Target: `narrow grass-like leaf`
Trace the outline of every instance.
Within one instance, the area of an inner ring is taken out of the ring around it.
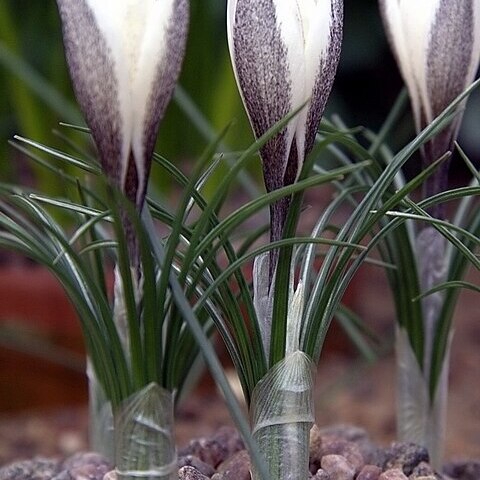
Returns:
[[[67,163],[71,165],[75,166],[88,173],[92,173],[99,174],[101,170],[99,166],[94,164],[85,162],[79,159],[53,148],[15,134],[14,140],[23,143],[51,156],[52,157]]]
[[[254,464],[265,480],[269,480],[269,475],[263,459],[258,450],[258,448],[250,434],[250,429],[236,398],[231,388],[221,365],[209,340],[195,316],[190,305],[185,297],[181,287],[173,272],[170,272],[170,278],[169,282],[175,301],[197,342],[208,366],[219,387],[224,395],[233,418],[246,444]],[[155,254],[158,260],[159,264],[164,264],[165,252],[162,245],[153,238],[151,239]],[[151,226],[151,221],[148,216],[148,212],[144,213],[148,223],[146,225],[147,231],[151,236],[154,231]]]
[[[433,288],[423,293],[417,297],[412,300],[418,301],[426,297],[435,293],[450,289],[465,289],[473,291],[480,293],[480,287],[477,285],[470,282],[464,281],[449,281],[437,285]]]

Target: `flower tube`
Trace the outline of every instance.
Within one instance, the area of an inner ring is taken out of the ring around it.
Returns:
[[[305,157],[313,148],[316,132],[332,87],[339,59],[342,39],[343,0],[228,0],[227,27],[229,48],[236,80],[248,115],[256,137],[260,137],[277,122],[300,107],[305,106],[287,126],[267,142],[261,150],[264,178],[267,191],[272,191],[295,182],[301,170]],[[283,199],[271,206],[271,240],[279,240],[282,236],[289,203],[288,199]]]

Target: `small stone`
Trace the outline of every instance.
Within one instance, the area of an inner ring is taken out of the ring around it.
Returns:
[[[322,435],[321,431],[317,425],[316,424],[311,428],[310,433],[310,450],[318,451],[321,449],[322,441]]]
[[[218,466],[217,473],[223,475],[220,477],[224,480],[250,480],[251,476],[250,473],[251,469],[251,465],[250,458],[246,449],[238,452]]]
[[[334,454],[330,454],[322,457],[321,464],[321,468],[332,478],[336,480],[353,480],[355,473],[355,468],[348,462],[346,458],[340,455]]]
[[[66,469],[74,469],[83,466],[87,464],[99,466],[109,466],[110,471],[114,466],[105,457],[97,453],[93,452],[84,452],[82,453],[78,453],[73,455],[68,458],[61,464],[61,468]]]
[[[60,466],[59,462],[53,460],[41,458],[40,457],[32,460],[21,461],[13,463],[2,468],[0,468],[0,480],[49,480],[58,473]]]
[[[323,439],[329,439],[344,440],[353,443],[357,445],[365,463],[380,466],[382,466],[385,460],[383,452],[384,450],[373,444],[366,430],[355,426],[340,424],[320,429],[319,432]]]
[[[356,480],[378,480],[381,473],[382,473],[382,469],[379,467],[375,465],[365,465],[360,472],[356,478]]]
[[[413,470],[412,474],[409,476],[410,480],[440,480],[444,478],[437,474],[433,468],[429,463],[423,462],[417,465]]]
[[[52,480],[98,480],[103,479],[106,474],[113,468],[113,465],[104,457],[96,453],[90,452],[85,453],[79,453],[70,457],[61,464],[61,471],[59,474],[52,478]]]
[[[420,462],[413,470],[412,474],[413,478],[422,477],[435,477],[435,472],[430,464],[426,462]]]
[[[310,460],[309,469],[312,474],[318,471],[320,467],[322,454],[322,435],[320,430],[317,425],[314,425],[310,431]]]
[[[243,440],[241,436],[236,429],[232,427],[225,426],[218,429],[213,438],[215,440],[220,443],[226,446],[230,456],[237,452],[245,449],[245,445]]]
[[[429,457],[427,449],[413,443],[393,443],[386,453],[386,460],[384,466],[384,470],[393,469],[401,469],[406,476],[411,475],[416,466],[423,462],[428,463],[429,461]]]
[[[185,466],[181,468],[180,468],[178,472],[178,479],[181,480],[208,480],[209,478],[201,473],[193,467],[189,466]]]
[[[70,455],[81,450],[84,446],[84,441],[83,437],[79,432],[71,431],[67,431],[60,434],[58,441],[59,447],[64,455]]]
[[[210,439],[202,438],[200,439],[191,441],[186,448],[180,450],[179,454],[182,456],[186,456],[191,455],[195,456],[204,462],[215,468],[222,462],[229,457],[229,452],[228,447],[215,439]]]
[[[316,473],[312,478],[312,480],[331,480],[331,478],[329,474],[324,470],[320,468],[321,469],[318,469]]]
[[[380,474],[379,479],[377,480],[408,480],[408,477],[404,474],[402,470],[398,468],[393,468],[387,470]]]
[[[457,461],[446,464],[444,468],[444,473],[450,477],[455,480],[476,480],[480,479],[480,461]]]
[[[189,466],[193,467],[205,476],[210,477],[215,473],[215,469],[210,465],[204,462],[195,456],[191,455],[187,455],[179,458],[178,461],[178,468],[181,468],[185,466]]]
[[[184,448],[179,451],[180,456],[194,455],[204,462],[215,468],[222,462],[238,451],[245,448],[244,443],[239,434],[233,427],[221,427],[212,438],[204,438],[193,440]]]
[[[356,444],[346,440],[340,439],[324,438],[322,446],[322,457],[328,455],[334,454],[335,455],[340,455],[345,458],[354,469],[356,475],[364,466],[365,462],[359,448]]]

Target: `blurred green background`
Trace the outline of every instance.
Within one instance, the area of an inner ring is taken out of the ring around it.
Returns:
[[[0,0],[0,175],[2,180],[14,180],[35,184],[43,189],[56,190],[60,186],[53,184],[48,172],[35,168],[7,143],[17,133],[50,146],[65,149],[65,142],[53,132],[60,122],[84,124],[73,97],[63,54],[59,21],[54,0]],[[245,148],[252,138],[234,82],[227,50],[225,27],[226,0],[191,0],[192,16],[188,48],[180,84],[182,89],[172,103],[161,127],[157,150],[171,159],[181,161],[196,158],[215,134],[233,120],[234,124],[224,142],[233,150]],[[402,87],[402,83],[386,42],[378,12],[377,0],[345,0],[345,30],[343,51],[334,91],[328,105],[327,114],[337,113],[349,125],[364,125],[374,129],[378,129]],[[462,144],[470,155],[475,158],[480,145],[479,94],[471,100],[462,136]],[[404,121],[391,140],[394,145],[402,146],[413,134],[410,116],[406,113]],[[89,140],[80,134],[75,140],[86,144]],[[62,134],[73,135],[70,131],[60,128]]]

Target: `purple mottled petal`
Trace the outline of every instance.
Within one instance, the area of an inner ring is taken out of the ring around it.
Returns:
[[[427,58],[427,88],[433,116],[437,116],[460,94],[464,91],[467,85],[472,60],[474,37],[474,16],[472,0],[440,0],[432,31]],[[457,135],[461,117],[457,117],[446,129],[425,145],[424,151],[427,163],[434,161],[450,149]],[[446,164],[443,168],[447,168]]]
[[[167,39],[163,57],[158,62],[156,76],[148,100],[148,108],[143,130],[144,154],[143,164],[147,173],[150,169],[152,156],[156,141],[159,124],[163,117],[173,94],[181,69],[185,51],[188,32],[189,4],[188,0],[176,0],[166,33]],[[136,202],[142,204],[145,196],[148,176],[145,176],[144,186],[140,184]]]
[[[283,232],[289,208],[291,201],[291,197],[285,197],[271,205],[270,209],[271,219],[271,241],[280,240],[283,236]],[[296,181],[298,172],[299,159],[296,141],[295,137],[294,137],[289,154],[282,185],[287,186],[292,184]],[[275,264],[272,260],[271,264],[274,268]]]
[[[292,107],[290,103],[291,89],[290,73],[287,62],[287,52],[277,25],[274,0],[237,0],[233,31],[233,46],[235,67],[240,88],[256,137],[260,136],[289,113]],[[286,129],[268,141],[261,151],[265,183],[268,192],[283,187],[283,178],[288,152]]]
[[[472,51],[474,39],[474,25],[473,6],[471,0],[440,0],[434,23],[431,30],[431,35],[427,57],[427,86],[434,117],[438,116],[465,88],[472,59]]]
[[[427,89],[433,116],[438,116],[468,85],[473,52],[474,34],[474,16],[472,0],[440,0],[431,35],[427,57]],[[422,153],[424,168],[452,149],[463,116],[458,115],[450,124],[422,147]],[[444,162],[424,184],[423,196],[428,197],[448,188],[448,175],[450,160]],[[437,206],[432,214],[438,217],[444,217],[443,206]]]
[[[62,23],[65,52],[76,97],[84,115],[98,149],[102,165],[107,174],[114,184],[119,188],[121,170],[118,165],[118,160],[122,154],[122,131],[121,118],[118,108],[118,87],[114,71],[114,66],[111,60],[106,42],[98,28],[91,10],[84,0],[57,0]]]
[[[331,4],[331,10],[332,20],[329,44],[326,56],[323,57],[320,62],[307,118],[305,148],[305,156],[310,152],[313,147],[319,123],[323,115],[327,101],[331,91],[340,57],[343,33],[343,0],[333,0]]]

